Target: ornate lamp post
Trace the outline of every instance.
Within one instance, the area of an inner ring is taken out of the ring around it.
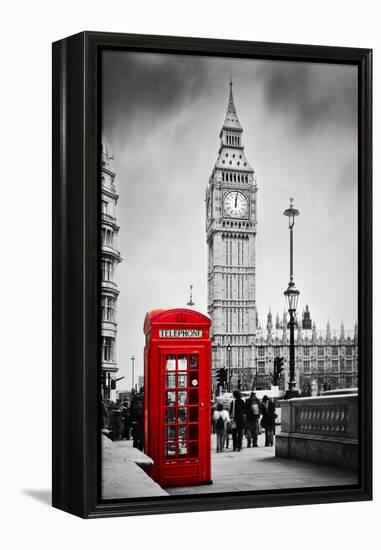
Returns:
[[[133,354],[131,358],[132,366],[132,382],[131,380],[132,385],[132,389],[134,389],[134,379],[135,371],[134,366],[135,358]]]
[[[187,301],[187,306],[192,307],[196,304],[194,303],[192,294],[193,292],[193,285],[190,285],[190,298],[188,302]]]
[[[227,346],[228,358],[228,392],[232,391],[231,390],[231,345],[229,342]]]
[[[295,222],[295,217],[299,215],[299,211],[294,207],[292,197],[290,200],[290,207],[284,211],[284,215],[289,218],[290,242],[290,278],[287,290],[284,293],[286,300],[290,317],[290,340],[289,363],[289,382],[288,389],[285,394],[285,399],[289,399],[293,397],[297,397],[300,393],[296,390],[295,371],[295,345],[294,340],[295,318],[298,300],[300,292],[296,289],[293,277],[293,230]]]

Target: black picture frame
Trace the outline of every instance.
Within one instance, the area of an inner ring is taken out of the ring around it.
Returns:
[[[53,506],[84,518],[229,509],[367,500],[372,498],[372,179],[372,51],[368,49],[269,43],[195,38],[90,32],[84,32],[53,43],[53,400]],[[99,339],[98,261],[99,249],[98,230],[100,126],[99,91],[100,52],[107,48],[141,51],[276,60],[350,64],[358,66],[358,291],[359,355],[361,363],[359,375],[359,482],[357,486],[262,492],[162,497],[101,502],[100,497],[100,453],[98,433],[99,386],[98,365]]]

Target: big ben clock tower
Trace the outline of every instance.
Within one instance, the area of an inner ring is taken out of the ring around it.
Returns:
[[[254,337],[257,326],[255,271],[256,203],[256,179],[255,174],[246,157],[242,139],[243,130],[238,118],[233,98],[232,85],[230,80],[228,108],[220,135],[220,144],[217,160],[213,169],[206,192],[206,225],[208,252],[208,312],[212,320],[212,365],[214,373],[221,367],[231,368],[232,385],[236,387],[240,380],[243,386],[248,386],[254,377]]]

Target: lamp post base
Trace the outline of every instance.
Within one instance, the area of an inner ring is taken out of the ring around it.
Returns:
[[[299,397],[299,391],[295,389],[287,389],[284,395],[284,399],[286,400]]]

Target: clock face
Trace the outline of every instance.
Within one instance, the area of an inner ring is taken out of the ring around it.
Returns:
[[[224,209],[226,214],[230,217],[237,218],[241,218],[246,216],[248,209],[248,204],[246,196],[242,193],[238,191],[231,191],[226,194],[224,200]]]

